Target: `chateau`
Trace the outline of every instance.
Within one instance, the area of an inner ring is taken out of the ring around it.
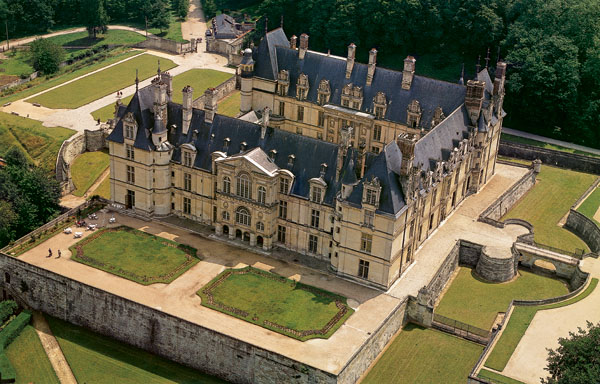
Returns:
[[[415,75],[416,60],[410,56],[405,59],[403,72],[376,67],[377,50],[371,50],[368,65],[355,62],[355,45],[349,45],[346,59],[308,50],[308,35],[287,39],[281,28],[267,33],[257,48],[246,50],[240,67],[242,120],[219,115],[214,89],[206,90],[203,110],[193,108],[193,89],[183,88],[183,105],[172,102],[172,77],[160,71],[150,86],[137,91],[128,106],[117,106],[113,130],[108,138],[110,151],[111,191],[114,201],[141,215],[151,217],[180,216],[214,227],[216,234],[240,240],[265,250],[278,246],[329,262],[329,268],[340,276],[382,289],[388,289],[412,262],[414,252],[467,195],[477,192],[494,173],[503,115],[503,101],[506,63],[498,62],[493,80],[485,67],[477,73],[476,79],[451,83]]]

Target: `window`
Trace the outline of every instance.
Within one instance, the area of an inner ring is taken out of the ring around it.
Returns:
[[[342,105],[345,107],[349,107],[349,100],[347,99],[343,99]]]
[[[262,204],[265,204],[266,202],[266,188],[262,186],[259,186],[258,189],[258,202]]]
[[[352,104],[352,108],[355,109],[359,109],[359,102],[353,102]]]
[[[432,205],[435,205],[436,200],[437,196],[437,190],[435,190],[433,191],[432,200]]]
[[[358,276],[364,279],[368,279],[369,266],[369,262],[364,260],[359,260],[359,265]]]
[[[433,227],[434,221],[434,215],[433,212],[430,216],[429,229],[430,231]]]
[[[129,190],[127,190],[126,201],[126,207],[129,209],[135,207],[135,191]]]
[[[456,170],[455,180],[455,184],[458,184],[459,180],[460,172],[460,168],[457,167]]]
[[[412,237],[414,233],[414,221],[412,221],[410,225],[409,236],[410,237]]]
[[[134,139],[134,130],[133,126],[129,125],[125,125],[125,137],[128,139]]]
[[[135,159],[134,150],[133,146],[128,144],[126,144],[126,156],[128,159],[133,160]]]
[[[250,212],[245,208],[243,207],[239,207],[236,211],[235,215],[236,215],[235,219],[236,223],[248,226],[250,226],[251,222]]]
[[[223,220],[228,221],[229,221],[230,217],[230,215],[228,211],[224,211],[223,210],[222,215]]]
[[[297,111],[297,121],[298,121],[302,122],[304,119],[304,107],[302,106],[298,106]]]
[[[277,237],[277,241],[281,243],[285,243],[286,241],[286,227],[280,225],[278,226]]]
[[[287,202],[285,201],[280,201],[279,204],[279,217],[283,219],[286,219],[287,217]]]
[[[322,195],[322,189],[318,187],[313,187],[311,197],[311,201],[315,202],[316,203],[321,203]]]
[[[384,114],[384,108],[380,106],[376,106],[378,107],[375,107],[375,115],[377,119],[382,119]]]
[[[362,251],[370,253],[371,252],[372,244],[372,236],[368,234],[364,234],[364,232],[361,237],[361,251]]]
[[[135,183],[135,169],[133,166],[129,166],[128,164],[126,171],[127,169],[127,182],[130,183]]]
[[[187,167],[191,167],[192,165],[192,155],[191,153],[186,151],[185,153],[184,151],[184,165]]]
[[[372,211],[365,210],[364,215],[364,225],[368,227],[373,227],[374,219],[374,212]]]
[[[311,216],[311,227],[315,228],[319,228],[320,213],[318,210],[312,209]]]
[[[229,177],[225,176],[223,179],[223,193],[230,194],[231,180]]]
[[[281,101],[279,103],[279,115],[281,116],[285,116],[285,102]]]
[[[5,272],[4,277],[6,283],[9,284],[10,284],[10,274],[7,272]]]
[[[318,126],[323,127],[324,125],[325,118],[324,113],[323,111],[319,111],[318,114]]]
[[[283,178],[281,178],[280,181],[280,188],[279,192],[283,194],[287,194],[289,190],[289,179]]]
[[[191,191],[191,174],[187,173],[184,173],[184,190],[187,191]]]
[[[372,205],[376,205],[377,201],[377,191],[373,189],[368,189],[367,188],[366,193],[365,203],[368,204]]]
[[[381,135],[382,127],[379,125],[374,125],[373,130],[373,140],[376,141],[380,141],[381,139]]]
[[[191,214],[191,200],[188,198],[184,197],[183,200],[183,210],[184,214]]]
[[[256,227],[256,229],[260,231],[264,231],[264,223],[262,222],[257,222]]]
[[[318,242],[317,236],[313,235],[309,235],[309,240],[308,249],[310,253],[317,253],[317,240]]]
[[[241,197],[249,199],[250,197],[251,199],[250,186],[250,181],[248,175],[244,174],[240,174],[237,178],[237,195]]]
[[[380,148],[375,146],[373,146],[371,150],[371,152],[373,152],[375,154],[379,154],[380,150]]]

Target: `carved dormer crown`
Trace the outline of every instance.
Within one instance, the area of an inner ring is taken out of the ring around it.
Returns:
[[[386,113],[387,105],[386,95],[382,92],[378,92],[373,99],[373,113],[376,117],[378,119],[383,119]]]
[[[319,84],[318,91],[318,100],[320,105],[323,105],[329,102],[331,91],[330,84],[328,80],[322,79]]]
[[[299,77],[298,77],[296,89],[296,97],[300,100],[305,100],[307,97],[309,89],[309,83],[307,74],[301,73]]]
[[[281,70],[278,74],[278,94],[281,96],[286,96],[288,92],[289,86],[289,72],[286,70]]]
[[[411,128],[416,128],[420,126],[422,111],[420,104],[417,100],[412,100],[408,106],[407,111],[407,126]]]

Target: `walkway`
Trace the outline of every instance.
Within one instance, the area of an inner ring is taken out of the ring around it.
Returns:
[[[206,43],[204,43],[205,35],[207,28],[205,18],[201,7],[200,0],[190,0],[188,15],[185,22],[181,24],[183,38],[187,40],[194,38],[198,39],[200,38],[204,41],[198,44],[198,52],[205,52]]]
[[[600,288],[596,288],[588,297],[574,304],[554,309],[538,311],[511,357],[502,374],[530,384],[540,383],[540,378],[547,376],[548,372],[543,369],[547,366],[548,349],[555,349],[559,346],[558,339],[562,337],[568,337],[569,332],[576,332],[579,327],[586,329],[586,322],[598,323],[600,319]],[[586,258],[581,264],[581,269],[590,273],[592,277],[600,278],[600,259]]]
[[[547,143],[556,145],[581,151],[595,154],[600,156],[600,149],[597,149],[575,144],[541,136],[521,131],[503,127],[501,132],[511,135],[534,140]]]
[[[42,345],[61,384],[78,384],[65,357],[43,314],[37,311],[33,311],[33,325],[38,335]]]

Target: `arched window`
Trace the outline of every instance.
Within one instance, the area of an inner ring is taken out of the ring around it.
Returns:
[[[225,176],[223,179],[223,193],[230,194],[230,187],[231,181],[229,177]]]
[[[230,215],[228,211],[224,211],[223,210],[222,215],[223,220],[228,221],[230,219]]]
[[[237,195],[244,198],[250,199],[251,197],[250,189],[251,185],[250,180],[247,174],[243,174],[238,175],[237,178]]]
[[[266,202],[266,188],[262,186],[259,186],[258,189],[258,202],[262,204],[265,204]]]
[[[257,230],[262,231],[264,231],[264,223],[262,222],[257,222],[256,226]]]
[[[245,207],[240,207],[236,209],[236,217],[235,219],[238,224],[247,225],[245,226],[250,226],[251,222],[251,218],[250,213]]]

